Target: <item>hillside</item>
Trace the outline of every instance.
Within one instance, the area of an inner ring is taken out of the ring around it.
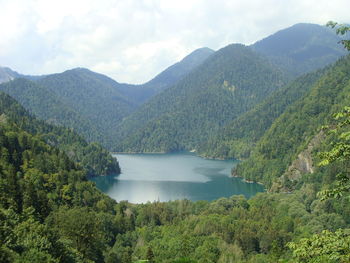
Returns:
[[[29,111],[40,119],[45,120],[49,123],[55,125],[61,125],[67,127],[74,128],[78,133],[83,135],[87,140],[92,141],[99,135],[94,125],[89,120],[85,119],[75,110],[71,106],[64,103],[55,93],[51,92],[45,87],[35,82],[20,78],[0,85],[0,90],[10,95],[22,104]]]
[[[20,262],[57,263],[74,262],[121,262],[125,263],[152,260],[156,262],[178,263],[183,262],[232,262],[237,261],[243,263],[279,261],[289,263],[299,262],[287,245],[290,241],[299,242],[301,238],[309,237],[324,230],[332,231],[349,228],[350,216],[347,197],[325,202],[320,201],[316,194],[323,186],[331,184],[335,180],[331,173],[325,173],[310,180],[306,178],[300,190],[290,194],[281,194],[261,193],[249,200],[239,196],[218,199],[212,202],[181,200],[163,203],[157,202],[137,205],[123,201],[118,203],[98,191],[94,184],[86,180],[86,173],[63,152],[57,149],[55,145],[48,145],[40,134],[27,129],[25,125],[35,123],[35,119],[25,122],[28,115],[23,108],[7,95],[0,94],[0,104],[6,111],[6,117],[2,115],[0,123],[0,190],[0,261],[5,263]],[[349,256],[347,241],[349,236],[346,232],[325,247],[319,240],[311,255],[334,257],[343,259]],[[322,249],[331,247],[329,254]],[[7,118],[15,116],[12,120]]]
[[[197,151],[199,155],[211,158],[228,159],[244,159],[248,158],[257,141],[263,136],[266,130],[270,128],[275,119],[279,117],[287,107],[305,95],[312,87],[315,82],[326,72],[327,68],[315,72],[303,75],[283,88],[273,93],[261,103],[256,106],[251,110],[243,114],[224,127],[216,134],[200,145]]]
[[[0,84],[11,80],[20,76],[21,75],[14,71],[9,68],[5,67],[0,67]]]
[[[68,105],[84,119],[89,121],[97,132],[97,136],[90,140],[102,142],[105,146],[109,145],[111,138],[111,132],[121,120],[135,109],[135,105],[127,98],[126,98],[117,91],[118,83],[111,79],[101,74],[96,73],[86,69],[79,68],[70,70],[58,74],[49,75],[37,81],[37,83],[44,87],[50,93],[54,93],[60,100],[63,104]],[[69,127],[75,127],[71,125]]]
[[[271,65],[264,57],[258,55],[249,48],[238,44],[225,47],[214,53],[202,64],[175,85],[154,97],[122,122],[117,130],[117,137],[124,143],[114,148],[118,151],[157,152],[183,150],[190,150],[197,147],[203,140],[216,133],[218,129],[243,113],[249,110],[271,93],[285,84],[285,79],[282,73]]]
[[[119,87],[120,92],[125,96],[133,100],[136,104],[141,104],[145,102],[153,96],[170,87],[180,80],[189,73],[195,68],[205,61],[208,57],[214,53],[214,51],[208,48],[200,48],[192,52],[180,61],[174,64],[167,68],[152,79],[144,84],[138,85],[132,85],[124,84]]]
[[[139,105],[152,96],[176,82],[207,58],[213,51],[207,48],[203,48],[193,52],[181,61],[170,67],[161,73],[152,80],[143,85],[137,85],[121,84],[104,75],[93,72],[87,69],[78,68],[61,73],[35,77],[18,74],[12,70],[3,68],[3,76],[6,82],[15,78],[26,78],[24,79],[19,79],[0,85],[0,90],[9,94],[18,100],[27,109],[41,119],[45,120],[53,124],[73,128],[80,134],[89,141],[97,141],[106,147],[110,148],[118,142],[114,131],[121,120],[134,111]]]
[[[332,118],[332,114],[336,113],[349,103],[350,85],[350,55],[341,59],[316,81],[308,93],[292,104],[276,119],[260,139],[252,152],[251,157],[237,166],[237,174],[251,180],[259,181],[263,182],[266,186],[270,187],[275,180],[282,175],[303,150],[307,148],[310,141],[319,133],[321,126],[329,124]]]
[[[112,157],[111,154],[96,143],[92,144],[87,143],[83,138],[71,129],[51,125],[37,119],[28,113],[24,108],[8,95],[1,92],[0,95],[0,111],[1,121],[39,138],[52,146],[56,147],[66,154],[70,159],[82,167],[89,176],[98,175],[103,175],[120,173],[120,168],[118,163],[115,158]]]
[[[294,77],[323,67],[335,61],[341,56],[346,55],[346,50],[339,44],[337,44],[342,38],[335,33],[332,29],[322,26],[314,24],[300,23],[279,31],[257,42],[251,46],[254,50],[268,57],[270,61],[289,74]]]

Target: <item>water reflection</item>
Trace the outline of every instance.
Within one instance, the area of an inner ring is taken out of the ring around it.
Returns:
[[[143,203],[149,201],[166,201],[180,199],[187,199],[195,201],[200,200],[213,200],[222,197],[228,197],[232,195],[244,195],[248,198],[264,190],[261,185],[243,182],[240,178],[234,178],[230,177],[230,173],[233,163],[232,161],[207,160],[190,154],[180,154],[148,155],[141,154],[133,155],[118,155],[117,157],[122,168],[123,174],[92,178],[96,183],[97,187],[114,199],[118,201],[123,200],[127,200],[133,203]]]

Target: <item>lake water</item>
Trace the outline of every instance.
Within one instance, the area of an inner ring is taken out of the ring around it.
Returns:
[[[122,170],[122,174],[118,175],[103,176],[91,178],[99,189],[117,201],[126,200],[132,203],[144,203],[148,201],[166,201],[180,199],[188,199],[193,201],[202,200],[207,200],[209,201],[223,197],[228,197],[234,195],[243,195],[248,198],[254,195],[258,192],[264,191],[264,187],[255,183],[249,183],[243,182],[241,178],[236,178],[230,177],[231,168],[238,163],[233,161],[210,160],[198,157],[196,155],[188,153],[177,153],[175,154],[120,154],[116,155]]]

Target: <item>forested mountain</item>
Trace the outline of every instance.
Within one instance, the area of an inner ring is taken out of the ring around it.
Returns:
[[[54,124],[72,128],[82,135],[89,141],[97,141],[110,148],[116,144],[118,140],[115,136],[115,130],[120,121],[134,111],[138,104],[142,103],[150,97],[173,84],[184,76],[203,61],[215,51],[206,48],[196,50],[179,62],[165,70],[152,80],[142,85],[137,85],[121,84],[101,74],[96,73],[84,68],[78,68],[61,73],[37,77],[21,75],[7,68],[1,68],[1,74],[4,84],[0,86],[0,90],[9,94],[22,103],[27,109],[40,118]],[[26,78],[24,79],[17,79],[11,82],[7,82],[15,78]]]
[[[91,71],[87,69],[77,68],[78,69],[69,70],[62,73],[49,75],[36,82],[45,88],[49,94],[53,93],[66,105],[67,105],[80,115],[84,119],[93,125],[93,130],[97,130],[97,135],[90,140],[102,142],[107,147],[111,142],[111,132],[115,129],[117,124],[126,116],[130,114],[135,109],[135,105],[127,98],[122,95],[117,88],[119,84],[113,80],[103,75]],[[69,127],[76,127],[71,125]]]
[[[335,61],[341,56],[346,54],[346,50],[342,46],[337,44],[342,38],[336,34],[332,29],[315,24],[300,23],[279,31],[272,35],[257,42],[251,46],[254,50],[268,57],[272,63],[276,64],[282,70],[291,74],[291,76],[297,76],[323,67]]]
[[[321,127],[330,123],[333,114],[339,111],[345,106],[349,105],[350,83],[350,55],[341,59],[316,81],[306,95],[302,97],[292,104],[274,121],[270,127],[259,140],[249,159],[241,163],[237,168],[237,174],[250,180],[261,181],[269,188],[274,181],[285,173],[294,160],[298,158],[299,154],[310,146],[311,147],[310,143],[320,132]]]
[[[89,141],[98,141],[108,148],[118,151],[166,151],[197,148],[200,143],[211,137],[222,127],[261,101],[273,91],[276,87],[280,87],[294,76],[322,66],[334,60],[345,52],[335,43],[341,39],[328,29],[321,26],[310,24],[298,24],[264,39],[251,46],[255,51],[268,57],[269,61],[280,69],[280,72],[265,59],[260,57],[258,62],[250,60],[252,71],[247,66],[246,62],[242,61],[242,68],[238,67],[240,51],[228,53],[226,61],[222,50],[215,52],[207,48],[195,50],[181,61],[171,66],[147,83],[140,85],[121,84],[103,75],[80,68],[66,71],[62,73],[38,77],[21,75],[9,69],[2,68],[4,82],[16,77],[23,77],[36,83],[17,81],[0,86],[0,90],[5,91],[18,100],[29,110],[40,118],[51,123],[73,128]],[[262,83],[261,94],[245,88],[249,86],[256,88],[258,82]],[[274,72],[271,76],[275,80],[259,78],[264,74],[269,75],[268,68]],[[221,157],[220,153],[227,150],[215,150],[218,154],[205,150],[209,155]],[[243,53],[249,53],[246,47]],[[170,92],[166,90],[173,85]],[[146,102],[150,102],[145,105],[140,105]],[[130,116],[136,110],[135,114]]]
[[[1,92],[0,95],[0,110],[1,122],[8,124],[24,132],[41,139],[50,145],[56,147],[66,154],[70,159],[78,164],[85,170],[88,175],[103,175],[120,173],[120,169],[116,159],[111,156],[109,152],[104,149],[99,145],[95,143],[88,143],[79,135],[71,129],[51,125],[37,119],[28,113],[24,108],[8,95]],[[22,81],[20,78],[18,81]]]
[[[66,127],[74,128],[77,132],[81,134],[90,141],[96,140],[98,133],[94,125],[89,120],[85,119],[76,111],[68,105],[63,102],[54,92],[50,92],[47,88],[35,82],[20,78],[0,85],[0,90],[8,94],[17,100],[27,109],[41,119],[46,121],[51,124],[58,125],[62,125]]]
[[[208,48],[201,48],[194,51],[188,55],[180,61],[169,67],[163,71],[151,80],[141,85],[123,85],[119,88],[124,95],[133,99],[137,103],[141,104],[148,100],[151,97],[165,89],[173,85],[180,80],[189,73],[195,68],[205,61],[208,57],[214,53],[214,51]]]
[[[0,85],[0,90],[4,91],[12,96],[22,103],[26,108],[41,119],[46,120],[51,123],[73,128],[85,137],[88,141],[97,141],[106,146],[111,145],[111,132],[122,119],[133,111],[135,105],[126,98],[121,95],[117,88],[119,84],[113,80],[103,75],[84,69],[78,68],[58,74],[48,75],[33,81],[23,79],[19,79]]]
[[[97,190],[94,184],[87,181],[90,165],[103,160],[102,168],[115,163],[109,154],[96,145],[90,146],[71,129],[51,126],[33,117],[20,105],[8,95],[0,93],[0,263],[46,263],[137,262],[192,263],[215,262],[262,263],[273,262],[296,263],[346,263],[350,261],[350,208],[349,204],[350,110],[348,106],[350,99],[350,56],[345,57],[326,69],[303,76],[283,89],[277,89],[283,81],[282,75],[248,48],[240,45],[231,45],[217,52],[182,81],[157,96],[144,106],[145,115],[149,120],[158,111],[169,119],[162,116],[153,124],[161,128],[162,121],[183,125],[188,124],[182,120],[199,114],[197,125],[207,116],[217,126],[224,125],[213,121],[223,112],[219,101],[236,114],[246,112],[229,125],[227,137],[233,136],[239,140],[258,140],[249,159],[240,164],[236,172],[248,179],[264,182],[267,187],[291,192],[287,193],[261,193],[248,200],[240,196],[219,199],[212,202],[180,200],[164,203],[130,204],[125,201],[117,203]],[[10,89],[12,84],[35,89],[46,88],[21,79],[10,82],[3,86]],[[249,127],[248,117],[253,121],[261,120],[257,131],[242,137],[240,133],[257,128]],[[234,131],[234,125],[242,125],[242,131]],[[210,108],[204,115],[201,103]],[[314,166],[312,162],[322,161],[324,166]],[[306,173],[295,173],[297,169],[305,169]],[[87,164],[81,159],[91,155]],[[336,124],[332,115],[338,112]],[[178,125],[176,131],[172,136],[178,138]],[[227,101],[236,101],[235,105],[229,105]],[[245,108],[238,103],[243,100]],[[269,111],[265,114],[257,109]],[[152,134],[160,131],[152,129]]]
[[[270,128],[275,119],[281,115],[287,107],[302,97],[311,89],[313,85],[329,68],[326,68],[309,74],[305,74],[283,88],[274,92],[260,104],[256,106],[251,110],[243,114],[224,127],[216,134],[200,145],[197,152],[201,155],[206,157],[213,158],[228,159],[232,158],[239,159],[244,159],[248,158],[257,141],[263,136],[266,130]]]
[[[162,151],[190,150],[197,147],[199,143],[215,133],[218,129],[248,110],[261,101],[272,92],[278,89],[285,84],[284,74],[274,67],[263,57],[254,52],[248,47],[234,43],[216,52],[182,80],[175,85],[154,97],[122,122],[117,131],[117,137],[123,140],[123,145],[119,145],[114,149],[125,151],[149,152]]]
[[[310,236],[323,230],[335,231],[340,228],[349,227],[350,212],[347,197],[323,202],[315,195],[323,186],[334,182],[333,169],[327,169],[321,174],[305,177],[298,190],[291,194],[278,194],[262,193],[249,200],[239,196],[228,198],[222,198],[213,202],[180,200],[164,203],[157,202],[137,205],[124,202],[117,203],[97,190],[93,183],[87,181],[85,172],[65,154],[37,131],[36,120],[30,118],[23,108],[6,95],[1,94],[0,103],[5,111],[1,116],[0,129],[0,261],[6,263],[20,263],[113,262],[129,263],[141,261],[173,263],[186,262],[236,262],[243,263],[266,262],[306,262],[293,257],[292,252],[287,245],[290,241],[298,242],[301,238]],[[330,243],[331,250],[316,243],[314,249],[303,255],[306,259],[311,252],[313,257],[320,256],[328,262],[346,262],[350,254],[346,239],[349,235],[340,233],[337,239]]]
[[[0,67],[0,83],[6,82],[11,80],[20,76],[20,74],[18,74],[18,73],[14,71],[9,68],[5,67]]]

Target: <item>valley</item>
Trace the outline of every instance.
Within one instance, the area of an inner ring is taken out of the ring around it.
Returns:
[[[59,73],[36,76],[22,74],[6,67],[0,69],[0,262],[77,262],[81,263],[104,262],[147,262],[192,263],[217,262],[260,263],[275,262],[296,263],[350,262],[349,162],[350,158],[350,64],[348,26],[329,23],[331,27],[302,23],[281,30],[250,45],[230,44],[215,51],[209,48],[198,48],[147,82],[138,85],[123,83],[85,68],[75,68]]]

